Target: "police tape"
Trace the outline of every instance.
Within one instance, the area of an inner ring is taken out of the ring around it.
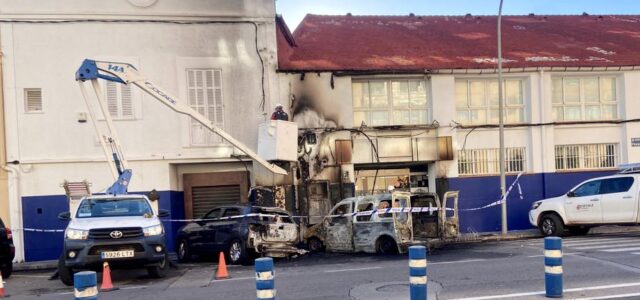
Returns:
[[[511,184],[506,192],[500,200],[491,203],[483,206],[475,208],[459,209],[459,211],[474,211],[484,209],[495,206],[500,205],[504,202],[505,202],[508,196],[516,184],[518,186],[519,196],[522,201],[524,198],[522,193],[522,189],[519,182],[520,177],[523,175],[523,171],[516,176],[516,178],[512,184]]]
[[[391,208],[363,211],[350,213],[321,216],[316,216],[318,217],[337,218],[344,217],[371,216],[378,214],[383,215],[393,213],[414,213],[435,212],[440,210],[440,208],[434,207],[401,207],[397,208]],[[262,218],[305,218],[316,217],[314,216],[293,216],[281,214],[273,214],[251,213],[240,215],[216,218],[177,219],[160,219],[164,222],[197,222],[218,221],[222,221],[235,219],[255,217]],[[60,233],[65,232],[65,229],[46,229],[24,228],[19,229],[12,229],[12,231],[37,232],[40,233]],[[446,208],[446,210],[454,210],[451,208]]]
[[[242,218],[256,217],[263,218],[286,218],[288,217],[297,219],[318,218],[331,218],[352,217],[363,216],[384,215],[392,213],[431,213],[440,211],[442,208],[430,206],[428,207],[396,207],[372,210],[341,214],[337,214],[322,216],[296,216],[273,214],[252,213],[248,214],[215,218],[178,219],[160,219],[164,222],[183,222],[181,223],[194,222],[221,221]],[[518,187],[519,196],[522,201],[523,195],[519,180],[523,174],[521,171],[517,176],[513,183],[509,187],[503,197],[499,200],[483,206],[475,208],[458,209],[458,211],[475,211],[484,209],[499,205],[503,203],[515,186]],[[60,233],[65,232],[65,229],[44,229],[24,228],[22,229],[11,229],[14,231],[37,232],[42,233]],[[453,208],[445,207],[445,211],[454,211]]]

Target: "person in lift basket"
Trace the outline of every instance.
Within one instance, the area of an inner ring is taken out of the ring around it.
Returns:
[[[283,105],[281,104],[276,104],[275,109],[271,116],[271,120],[281,120],[288,121],[289,119],[288,115],[283,109]]]

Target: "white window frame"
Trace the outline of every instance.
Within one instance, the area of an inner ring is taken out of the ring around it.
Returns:
[[[619,163],[620,153],[620,148],[618,143],[597,143],[593,144],[577,144],[555,145],[555,163],[556,171],[594,170],[609,169],[615,169]],[[613,147],[611,152],[609,147]]]
[[[224,129],[225,120],[225,116],[223,88],[223,73],[221,68],[185,68],[185,86],[187,94],[186,100],[188,105],[206,117],[217,126]],[[212,132],[197,121],[190,119],[189,134],[189,145],[193,147],[204,147],[224,144],[225,142],[220,136]],[[203,75],[202,82],[203,86],[191,86],[189,83],[189,72],[199,72]],[[206,72],[212,72],[212,86],[207,85],[205,76]],[[200,105],[196,99],[191,98],[198,95],[198,90],[202,90],[201,96],[205,97]],[[204,141],[200,142],[195,140],[196,130],[203,134]],[[216,72],[218,75],[218,83],[216,86]],[[210,91],[212,99],[207,99]],[[220,100],[216,101],[219,94]],[[210,120],[213,115],[214,120]],[[213,102],[208,102],[210,100]]]
[[[44,113],[44,105],[42,89],[40,88],[24,88],[23,93],[24,91],[24,112],[27,114],[39,114]],[[30,110],[29,107],[29,101],[28,96],[30,92],[39,92],[40,94],[40,99],[39,97],[40,103],[40,109],[38,110]]]
[[[552,77],[551,83],[552,121],[561,122],[589,121],[612,120],[619,119],[618,82],[617,76],[613,75],[606,76],[556,76]],[[566,101],[565,82],[568,79],[579,80],[579,102],[573,103]],[[599,97],[598,102],[588,103],[585,98],[585,86],[584,81],[588,79],[598,79],[598,93]],[[613,86],[613,101],[604,101],[602,89],[603,79],[614,79]],[[579,106],[580,108],[580,118],[576,120],[572,119],[567,120],[565,117],[565,108]],[[600,112],[600,118],[592,119],[587,119],[586,112],[586,106],[599,106]],[[562,98],[559,103],[556,100],[555,92],[554,92],[556,80],[560,80],[562,84]],[[603,118],[602,116],[603,108],[607,106],[615,106],[613,111],[614,115],[613,118]],[[556,110],[556,109],[562,108],[562,118],[558,120]]]
[[[493,123],[491,120],[492,110],[499,114],[499,98],[494,106],[490,101],[490,83],[498,84],[497,78],[456,78],[454,88],[454,100],[456,111],[456,120],[463,124],[495,124],[499,123],[499,119]],[[505,108],[504,116],[505,124],[519,124],[527,122],[527,112],[526,81],[524,78],[503,78],[503,88],[504,110]],[[476,82],[482,82],[484,85],[484,104],[478,106],[472,105],[471,94],[471,84]],[[521,104],[509,104],[507,100],[507,82],[515,82],[519,82],[520,88]],[[457,99],[457,85],[462,83],[466,84],[466,107],[459,107]],[[510,110],[522,110],[522,119],[517,121],[509,121],[507,113]],[[473,111],[483,111],[485,115],[485,120],[473,121],[472,114]],[[464,120],[460,120],[457,116],[461,113],[466,113],[468,122]]]
[[[499,148],[485,148],[481,149],[469,149],[459,150],[457,158],[458,164],[458,171],[460,176],[489,175],[499,174]],[[505,150],[505,173],[514,174],[527,171],[527,156],[526,147],[507,147]]]
[[[408,126],[425,125],[430,124],[431,120],[430,109],[431,102],[429,81],[424,78],[389,78],[385,79],[360,79],[352,81],[352,92],[355,90],[355,84],[361,84],[366,83],[368,88],[369,106],[367,107],[355,107],[355,100],[352,93],[352,103],[354,122],[353,127],[360,127],[361,123],[356,121],[355,113],[364,113],[368,115],[364,120],[367,126]],[[394,82],[407,82],[407,92],[410,93],[410,82],[422,82],[425,86],[425,105],[415,105],[411,103],[411,99],[409,97],[407,106],[395,106],[393,100],[393,89],[392,87]],[[382,82],[386,84],[386,88],[387,106],[383,107],[373,107],[371,104],[371,83],[379,83]],[[386,112],[389,120],[386,124],[372,124],[370,116],[372,112]],[[394,112],[398,112],[401,111],[409,111],[409,124],[395,124],[394,119]],[[415,111],[423,111],[425,114],[425,123],[411,123],[411,113]]]

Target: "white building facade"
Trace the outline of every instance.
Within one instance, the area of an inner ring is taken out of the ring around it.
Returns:
[[[57,259],[62,247],[62,233],[29,232],[20,229],[64,229],[67,224],[56,219],[58,214],[68,209],[68,202],[61,184],[65,180],[91,182],[91,192],[99,192],[110,185],[113,181],[91,122],[85,122],[87,111],[73,74],[85,58],[131,63],[150,80],[207,116],[219,126],[255,151],[257,147],[258,126],[273,107],[277,93],[275,27],[275,6],[272,0],[207,1],[141,0],[92,1],[65,0],[61,1],[0,1],[0,46],[3,62],[3,94],[5,103],[7,158],[10,170],[9,205],[18,261],[26,260]],[[235,149],[184,116],[177,114],[135,87],[101,82],[126,157],[133,172],[130,192],[146,193],[154,189],[160,193],[160,208],[170,209],[172,220],[198,216],[214,204],[247,201],[247,189],[254,180],[252,162]],[[167,239],[172,248],[173,233],[183,224],[177,222],[166,222]],[[105,118],[98,118],[101,127]]]
[[[499,167],[498,86],[495,51],[495,17],[350,16],[320,16],[308,15],[292,35],[284,26],[279,27],[279,41],[281,98],[289,98],[294,121],[302,128],[317,135],[317,143],[305,143],[303,158],[310,167],[308,180],[312,182],[340,182],[354,186],[355,194],[384,192],[389,186],[442,193],[448,190],[460,190],[460,228],[462,232],[488,232],[501,230]],[[527,214],[532,202],[561,195],[584,179],[615,173],[620,164],[640,162],[640,104],[640,74],[639,61],[629,61],[637,49],[627,45],[640,45],[633,35],[610,33],[622,31],[631,22],[640,23],[640,18],[632,16],[623,20],[613,16],[509,16],[504,23],[504,64],[505,134],[507,187],[514,185],[507,198],[509,230],[531,229]],[[351,146],[347,161],[336,159],[345,156],[342,141]],[[581,36],[587,26],[596,38]],[[598,34],[604,25],[609,34]],[[342,49],[342,55],[336,55],[333,49]],[[606,44],[609,48],[591,46]]]

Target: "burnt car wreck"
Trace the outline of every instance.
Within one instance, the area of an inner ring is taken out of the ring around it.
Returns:
[[[322,222],[309,228],[304,235],[304,239],[311,251],[318,251],[324,249],[330,252],[359,252],[389,254],[406,252],[410,245],[422,244],[431,247],[457,238],[459,234],[458,207],[458,191],[446,192],[442,200],[435,193],[421,193],[395,192],[391,194],[380,194],[348,198],[341,201],[333,207],[328,216],[324,217]]]
[[[182,227],[177,234],[177,252],[179,261],[189,261],[193,255],[214,255],[219,252],[223,252],[227,261],[231,264],[251,263],[253,256],[285,257],[305,253],[305,251],[295,247],[299,240],[299,228],[289,213],[282,209],[252,206],[248,205],[233,205],[217,207],[208,212],[200,219]]]

